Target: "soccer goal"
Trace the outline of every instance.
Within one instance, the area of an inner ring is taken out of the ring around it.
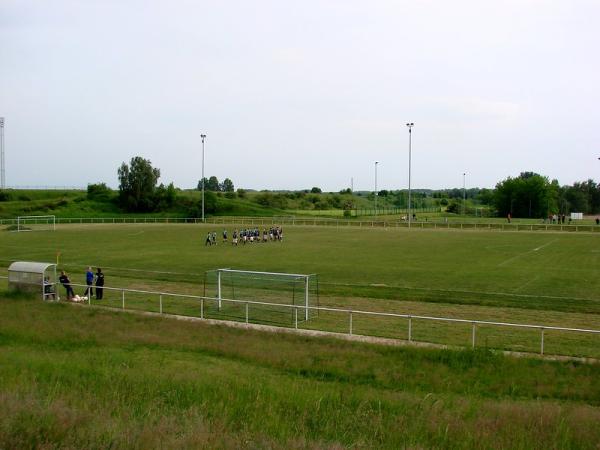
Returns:
[[[215,298],[215,306],[221,314],[233,313],[245,306],[241,302],[229,302],[226,300],[250,301],[270,304],[268,305],[251,305],[257,322],[271,322],[306,321],[318,315],[318,311],[310,308],[319,305],[318,286],[318,277],[314,274],[300,274],[221,269],[205,272],[204,287],[204,296]]]
[[[16,230],[14,230],[18,232],[27,231],[55,231],[56,219],[54,215],[40,215],[36,216],[21,216],[17,217]]]

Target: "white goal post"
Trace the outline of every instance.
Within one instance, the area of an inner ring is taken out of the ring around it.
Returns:
[[[31,216],[17,216],[16,229],[15,231],[19,232],[26,231],[55,231],[56,219],[55,215],[35,215]]]
[[[301,291],[301,304],[300,308],[304,309],[304,316],[305,320],[309,320],[309,311],[311,295],[311,291],[318,291],[318,286],[311,285],[311,279],[316,280],[316,275],[271,272],[253,271],[229,269],[216,269],[216,296],[218,300],[218,307],[221,308],[222,299],[227,299],[223,295],[225,285],[227,285],[231,276],[236,278],[237,283],[249,284],[261,282],[277,281],[297,285]],[[238,284],[238,288],[242,286]]]

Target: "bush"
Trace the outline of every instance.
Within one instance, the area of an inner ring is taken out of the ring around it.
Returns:
[[[269,192],[263,192],[255,197],[254,201],[262,206],[283,209],[287,208],[288,201],[285,195],[279,194],[274,195]]]
[[[112,194],[112,190],[104,183],[98,183],[96,184],[88,184],[87,189],[87,198],[91,200],[100,201],[109,201]]]
[[[5,190],[0,190],[0,202],[5,201],[10,201],[12,198],[12,196],[10,192]]]

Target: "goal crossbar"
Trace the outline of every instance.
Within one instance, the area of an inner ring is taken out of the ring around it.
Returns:
[[[18,216],[16,221],[17,227],[17,232],[26,231],[33,231],[30,229],[24,227],[27,225],[48,225],[50,230],[55,231],[56,227],[56,215],[29,215],[27,216]]]
[[[217,277],[217,294],[219,309],[221,308],[222,292],[222,279],[221,275],[225,273],[245,275],[256,275],[260,277],[268,276],[273,277],[286,278],[294,280],[301,280],[304,285],[304,300],[305,320],[309,319],[309,279],[317,274],[299,274],[275,272],[255,271],[249,271],[245,270],[222,268],[224,269],[216,269]]]
[[[313,276],[316,274],[296,274],[290,273],[272,272],[254,271],[250,271],[235,269],[217,269],[217,272],[237,273],[242,274],[270,275],[277,276],[293,278],[304,278]]]

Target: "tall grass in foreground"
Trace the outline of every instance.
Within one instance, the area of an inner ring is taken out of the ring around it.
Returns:
[[[600,438],[600,366],[507,358],[487,351],[449,351],[392,348],[258,332],[82,308],[66,304],[49,304],[0,296],[0,385],[0,448],[44,447],[107,448],[346,448],[595,448]]]

